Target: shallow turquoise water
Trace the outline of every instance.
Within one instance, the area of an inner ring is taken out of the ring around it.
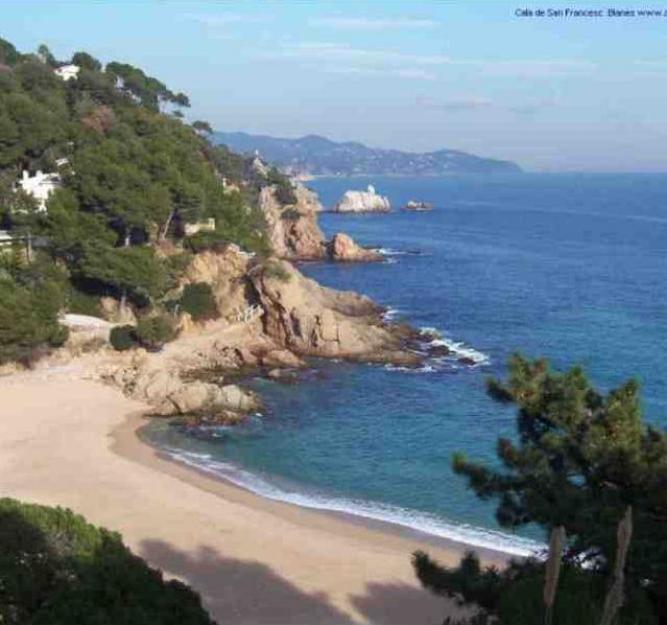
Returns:
[[[186,453],[185,459],[224,475],[263,494],[305,505],[351,511],[482,544],[525,550],[519,538],[497,536],[492,504],[481,503],[450,470],[451,453],[458,450],[493,463],[496,438],[514,434],[513,411],[493,403],[483,392],[487,375],[502,375],[507,357],[515,349],[532,356],[546,355],[559,366],[582,362],[600,387],[609,388],[634,375],[642,381],[646,416],[652,421],[667,426],[667,384],[663,372],[667,342],[667,175],[538,175],[528,174],[503,177],[455,177],[444,179],[323,179],[312,183],[326,206],[332,206],[344,190],[372,183],[398,207],[411,198],[433,202],[433,212],[358,216],[323,214],[320,221],[327,235],[343,229],[362,243],[384,248],[388,263],[364,265],[305,264],[302,270],[327,285],[366,293],[415,326],[436,328],[449,338],[489,359],[473,369],[440,362],[427,372],[402,372],[380,367],[327,362],[313,363],[318,375],[296,387],[256,380],[267,405],[267,413],[239,430],[220,430],[205,439],[196,439],[156,424],[148,435],[161,444]],[[523,536],[541,538],[528,528]]]

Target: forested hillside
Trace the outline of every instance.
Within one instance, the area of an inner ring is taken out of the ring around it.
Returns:
[[[110,296],[147,314],[159,304],[192,251],[231,241],[250,251],[268,251],[262,216],[255,206],[258,189],[267,182],[267,174],[252,166],[252,162],[208,141],[209,125],[202,121],[186,124],[181,110],[189,106],[189,99],[138,68],[117,62],[102,63],[85,52],[78,52],[65,62],[57,60],[44,45],[34,54],[22,54],[10,43],[0,38],[0,230],[7,231],[0,255],[0,362],[33,355],[36,347],[60,344],[67,336],[55,317],[59,311],[93,312],[100,295]],[[59,183],[41,210],[38,202],[17,184],[22,175],[32,176],[39,170],[57,175]],[[196,224],[206,219],[216,227],[186,236],[186,224]],[[61,68],[74,64],[76,75],[65,80]],[[272,182],[289,185],[276,171],[268,172]]]

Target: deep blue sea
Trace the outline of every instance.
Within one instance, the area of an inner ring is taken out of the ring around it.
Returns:
[[[471,368],[447,360],[415,372],[347,363],[313,362],[317,374],[294,387],[264,380],[253,382],[266,401],[267,411],[239,429],[221,430],[208,441],[189,437],[161,423],[154,424],[148,436],[179,453],[181,458],[222,475],[261,494],[303,505],[352,512],[368,517],[388,520],[435,534],[523,553],[540,534],[529,528],[520,536],[504,535],[495,523],[493,503],[481,503],[449,467],[455,450],[494,464],[496,438],[514,434],[514,410],[497,405],[485,395],[485,377],[504,374],[508,355],[517,350],[531,356],[548,356],[558,368],[581,362],[598,385],[607,390],[635,375],[642,382],[645,414],[650,421],[667,427],[667,175],[521,175],[488,177],[321,179],[310,183],[328,208],[347,190],[373,183],[379,192],[388,196],[396,209],[388,215],[343,215],[323,213],[320,222],[327,235],[344,230],[362,244],[384,249],[387,263],[354,265],[322,263],[303,264],[302,270],[325,285],[362,292],[391,309],[392,317],[441,332],[444,339],[475,356],[480,364]],[[416,213],[396,210],[410,199],[433,202],[432,212]]]

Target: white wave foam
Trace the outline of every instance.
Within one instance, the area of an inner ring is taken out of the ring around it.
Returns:
[[[254,493],[269,499],[281,501],[308,508],[345,513],[369,519],[390,523],[421,532],[478,547],[498,550],[512,555],[523,556],[533,555],[544,549],[545,545],[533,540],[473,526],[468,524],[456,524],[429,513],[415,511],[396,506],[356,499],[335,498],[315,493],[311,494],[282,488],[271,483],[262,477],[228,463],[213,459],[211,455],[185,451],[167,447],[162,449],[173,458],[183,463],[227,480]]]
[[[431,339],[427,344],[432,347],[445,346],[455,357],[468,359],[473,362],[475,366],[487,365],[490,364],[490,357],[486,354],[471,347],[460,341],[455,341],[446,337],[438,330],[432,327],[425,327],[420,329],[423,335]]]
[[[388,308],[387,308],[383,314],[383,320],[388,322],[391,321],[397,317],[402,311],[399,309],[390,307]]]
[[[391,248],[378,247],[380,248],[371,248],[376,252],[384,256],[390,257],[395,256],[417,256],[424,255],[422,251],[416,249],[410,250],[398,250]]]
[[[394,256],[407,255],[408,252],[397,250],[390,248],[386,248],[380,247],[373,250],[384,256]]]
[[[389,371],[397,371],[402,372],[419,374],[430,373],[437,371],[436,367],[429,364],[426,364],[420,367],[408,367],[388,364],[383,367]]]

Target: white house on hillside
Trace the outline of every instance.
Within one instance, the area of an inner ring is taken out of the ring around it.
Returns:
[[[61,182],[60,174],[52,173],[45,174],[39,170],[34,176],[30,176],[29,172],[24,170],[21,179],[18,184],[24,191],[33,197],[38,201],[39,206],[38,210],[41,212],[46,212],[46,202],[51,193],[60,186]]]
[[[63,80],[66,81],[77,78],[80,70],[79,66],[71,64],[58,67],[53,72]]]

